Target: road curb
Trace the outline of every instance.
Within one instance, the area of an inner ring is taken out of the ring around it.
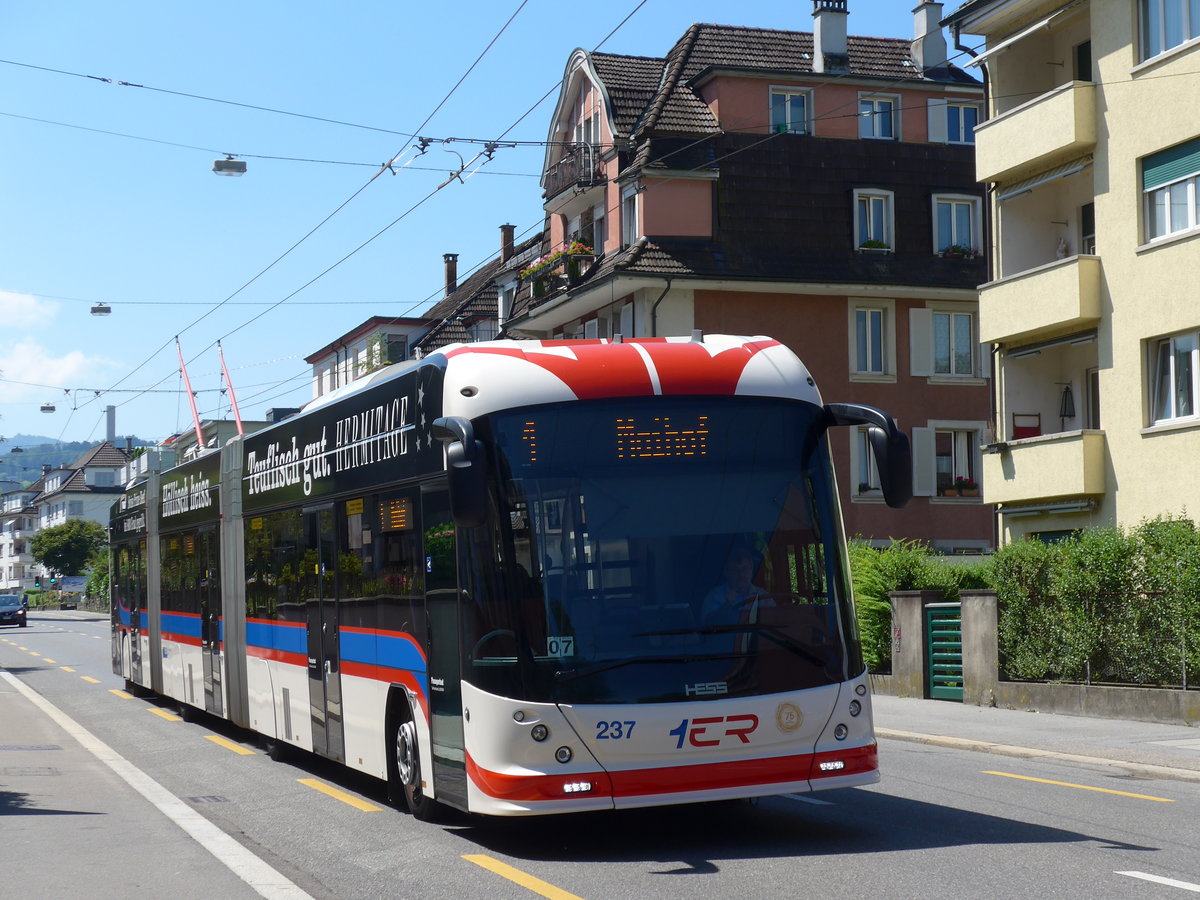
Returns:
[[[919,733],[876,727],[876,735],[882,738],[1026,759],[1047,758],[1077,763],[1120,768],[1133,774],[1154,778],[1200,783],[1200,771],[1101,757],[1096,757],[940,735]]]

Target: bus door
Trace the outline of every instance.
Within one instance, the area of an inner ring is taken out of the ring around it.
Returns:
[[[304,573],[307,637],[307,650],[313,747],[314,752],[338,761],[344,761],[343,715],[340,676],[340,648],[336,577],[337,555],[334,511],[332,506],[304,509],[305,544],[301,563]]]
[[[136,553],[131,546],[128,562],[126,595],[130,614],[129,641],[130,671],[130,680],[137,684],[143,684],[141,643],[142,629],[142,614],[144,602],[143,587],[146,581],[144,569],[146,558],[146,542],[142,541]]]
[[[461,680],[461,644],[455,532],[446,489],[439,489],[422,494],[422,525],[425,542],[424,553],[428,639],[428,670],[430,689],[429,695],[432,756],[431,772],[437,798],[443,801],[456,800],[466,808],[467,797]]]
[[[199,571],[198,586],[205,711],[220,717],[223,713],[221,643],[221,606],[217,532],[215,527],[200,529],[197,535],[197,560]]]

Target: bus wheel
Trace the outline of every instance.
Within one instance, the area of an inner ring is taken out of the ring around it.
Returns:
[[[287,757],[288,753],[288,745],[284,741],[277,739],[264,737],[262,740],[263,747],[268,757],[272,760],[278,762],[284,761]]]
[[[198,710],[186,702],[180,701],[176,704],[179,716],[184,722],[195,722],[198,717]]]
[[[392,790],[388,793],[393,796],[403,793],[404,799],[412,815],[421,821],[432,821],[435,817],[438,804],[423,792],[421,763],[415,723],[410,710],[405,710],[408,714],[395,727],[393,743],[393,765],[390,770],[396,781],[398,790]]]

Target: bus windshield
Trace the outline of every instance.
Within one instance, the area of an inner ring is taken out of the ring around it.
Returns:
[[[849,602],[842,540],[826,446],[814,433],[822,410],[808,403],[751,397],[704,398],[654,397],[559,404],[493,415],[478,425],[494,466],[496,515],[490,526],[476,529],[468,548],[468,594],[464,616],[464,678],[480,688],[521,699],[566,703],[662,702],[775,693],[839,682],[860,673],[862,665]]]

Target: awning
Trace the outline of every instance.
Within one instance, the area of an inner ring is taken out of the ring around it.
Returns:
[[[1018,359],[1037,355],[1045,350],[1066,345],[1081,345],[1094,342],[1097,337],[1097,330],[1093,329],[1070,335],[1056,339],[1022,346],[1006,353],[1008,359]]]
[[[1028,192],[1044,184],[1082,172],[1093,165],[1093,155],[1089,155],[1075,159],[1016,182],[1012,183],[997,191],[997,201],[1003,201]]]
[[[963,66],[963,68],[968,68],[982,64],[991,55],[1005,48],[1038,30],[1049,26],[1053,20],[1071,10],[1083,5],[1088,0],[1072,0],[1074,1],[1052,12],[998,43],[988,48]]]

